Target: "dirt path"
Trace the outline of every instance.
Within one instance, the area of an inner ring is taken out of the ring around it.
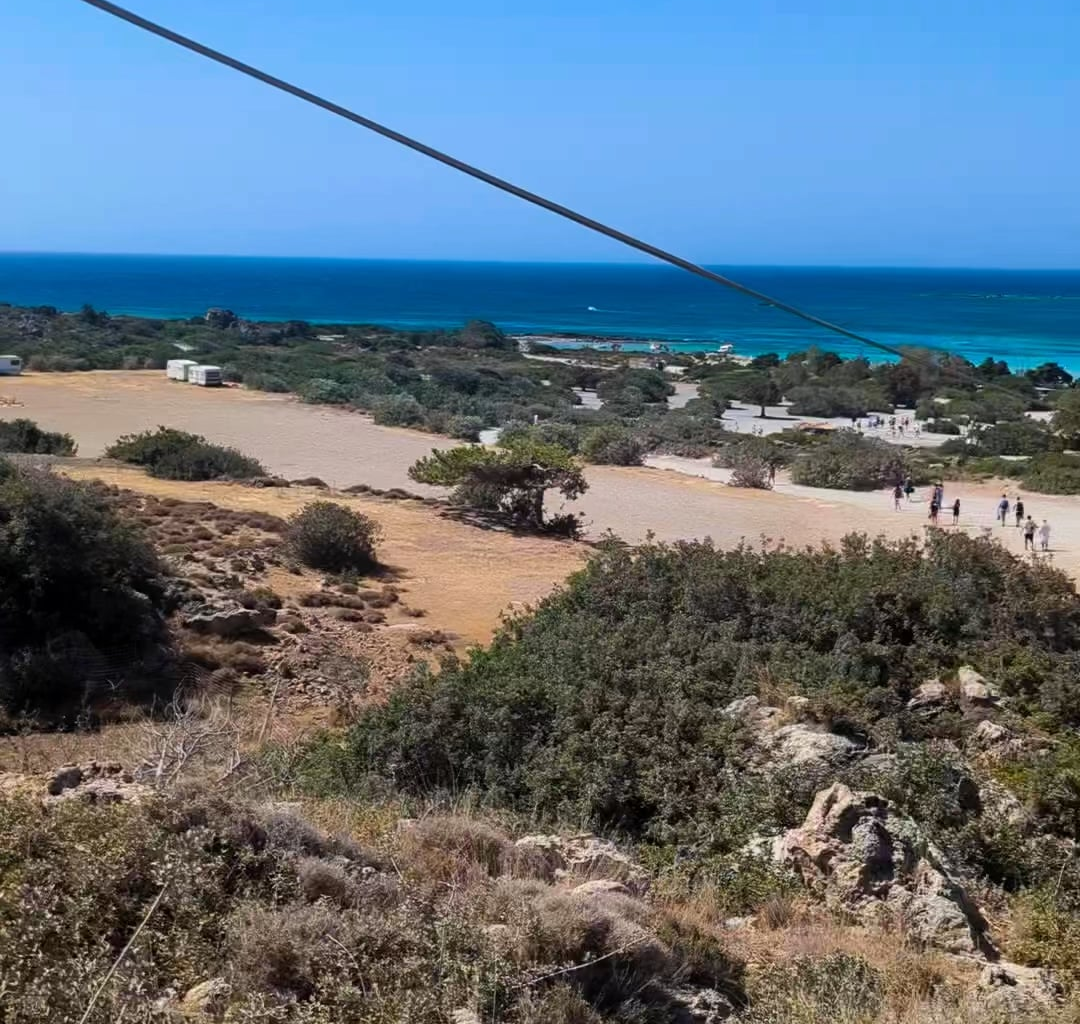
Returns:
[[[287,397],[234,390],[210,391],[168,381],[158,372],[97,372],[81,374],[33,374],[5,381],[3,393],[18,397],[23,407],[2,410],[3,416],[27,416],[46,428],[73,433],[80,445],[80,455],[97,456],[119,435],[163,424],[199,432],[258,457],[272,472],[293,478],[314,475],[339,488],[361,482],[380,488],[405,487],[418,492],[436,492],[408,481],[407,467],[434,447],[449,447],[453,442],[413,431],[378,427],[366,417],[322,406],[309,406]],[[764,536],[798,545],[837,539],[854,529],[896,537],[922,532],[926,525],[926,505],[915,503],[896,513],[886,492],[862,494],[793,486],[781,478],[775,492],[747,492],[725,486],[723,472],[687,460],[655,459],[649,469],[588,468],[589,492],[569,508],[583,512],[594,536],[610,530],[634,544],[651,533],[662,541],[709,536],[723,546]],[[1080,498],[1029,495],[1026,504],[1036,518],[1051,520],[1055,563],[1077,577],[1080,573]],[[490,565],[495,573],[506,570],[501,561],[520,549],[502,546],[509,538],[459,527],[451,537],[435,531],[436,540],[462,545],[462,565]],[[976,534],[991,523],[1001,484],[949,484],[947,502],[959,493],[963,506],[962,527]],[[290,501],[289,496],[241,489],[245,501]],[[997,534],[1012,550],[1023,550],[1019,531],[997,529]]]

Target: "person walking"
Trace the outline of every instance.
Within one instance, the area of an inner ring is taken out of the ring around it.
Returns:
[[[1033,518],[1029,514],[1023,526],[1024,546],[1025,551],[1029,549],[1034,552],[1035,548],[1035,542],[1036,524]]]
[[[940,506],[935,495],[931,500],[929,508],[929,517],[930,521],[933,525],[937,525]]]
[[[1015,503],[1014,508],[1015,513],[1016,527],[1020,528],[1024,520],[1024,504],[1022,499],[1018,496]]]
[[[960,498],[955,498],[952,508],[952,523],[955,528],[958,525],[961,507]]]
[[[915,490],[911,477],[909,476],[905,478],[904,487],[904,491],[909,502],[911,501]]]
[[[904,494],[901,484],[897,483],[893,490],[894,508],[895,511],[901,511],[901,504]]]
[[[776,465],[774,462],[770,462],[768,468],[768,480],[771,488],[775,483],[776,471]]]
[[[1006,494],[1003,494],[997,506],[997,518],[1002,526],[1006,525],[1007,518],[1010,507],[1010,503]]]
[[[1048,552],[1049,546],[1051,528],[1047,520],[1044,519],[1039,529],[1040,547],[1043,552]]]

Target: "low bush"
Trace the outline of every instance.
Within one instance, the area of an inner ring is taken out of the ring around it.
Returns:
[[[259,462],[231,448],[210,443],[201,436],[162,426],[156,430],[121,437],[105,451],[106,457],[145,467],[153,477],[194,481],[226,478],[243,479],[266,476],[265,470]]]
[[[792,463],[792,481],[800,485],[849,490],[872,490],[897,484],[908,475],[909,469],[902,452],[895,446],[876,439],[865,438],[849,432],[832,435],[826,443],[814,447]]]
[[[291,551],[299,561],[313,568],[335,572],[368,572],[378,565],[376,546],[382,531],[379,525],[366,515],[332,501],[315,501],[307,505],[289,520],[287,542]]]
[[[9,421],[0,420],[0,453],[47,454],[69,456],[76,454],[77,446],[71,435],[41,430],[35,422],[24,418],[20,418]]]
[[[629,466],[637,466],[642,464],[646,452],[642,441],[627,429],[616,424],[594,427],[583,434],[581,444],[581,453],[586,462],[597,464]]]
[[[930,433],[955,436],[961,436],[961,427],[951,420],[946,418],[929,419],[925,424],[925,430]]]
[[[1064,446],[1063,440],[1041,424],[1028,419],[1000,422],[977,431],[973,438],[972,451],[981,456],[995,456],[1004,455],[1031,456],[1054,451],[1062,451]]]
[[[1045,494],[1080,494],[1080,456],[1065,454],[1045,454],[1031,458],[1021,472],[1024,489]]]
[[[835,728],[887,744],[921,729],[904,708],[918,682],[970,663],[1001,679],[1019,714],[1037,712],[1058,723],[1080,723],[1080,700],[1069,702],[1067,688],[1080,659],[1071,649],[1080,639],[1080,600],[1063,574],[971,537],[933,534],[923,548],[913,540],[892,543],[851,536],[838,549],[718,551],[708,544],[647,545],[636,552],[608,546],[562,591],[505,625],[489,648],[399,688],[384,707],[371,710],[337,752],[337,778],[346,782],[384,771],[408,791],[475,786],[490,798],[549,817],[613,829],[666,845],[680,842],[735,845],[747,834],[799,821],[817,780],[808,776],[750,780],[743,773],[746,739],[741,726],[718,711],[768,678],[810,698]],[[957,719],[944,734],[958,739],[966,725]]]
[[[119,520],[104,497],[90,486],[69,481],[40,470],[20,470],[0,460],[0,708],[12,715],[40,714],[49,720],[73,715],[107,695],[138,701],[169,688],[169,652],[162,614],[165,607],[165,580],[152,549],[133,527]]]
[[[857,389],[842,387],[826,387],[813,385],[794,388],[788,396],[791,402],[790,412],[794,415],[817,417],[857,417],[866,415],[870,407],[866,396]]]

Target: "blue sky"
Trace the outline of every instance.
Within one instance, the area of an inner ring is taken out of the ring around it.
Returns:
[[[731,2],[727,0],[548,0],[542,4],[483,0],[130,0],[140,12],[627,231],[701,261],[727,263],[1080,267],[1080,5],[1073,0],[907,0],[903,3],[826,0]],[[0,106],[5,144],[0,167],[0,248],[8,250],[198,253],[530,260],[613,260],[639,257],[349,125],[126,26],[75,0],[6,0],[0,7]]]

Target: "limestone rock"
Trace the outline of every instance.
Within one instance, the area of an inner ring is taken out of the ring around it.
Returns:
[[[247,609],[236,602],[223,605],[205,605],[187,616],[183,622],[186,627],[196,632],[230,638],[254,632],[274,624],[277,618],[277,612],[273,609],[264,607]]]
[[[218,1019],[223,1015],[232,992],[231,987],[221,976],[198,983],[189,990],[181,1001],[181,1011],[186,1017],[196,1019]]]
[[[1052,973],[1044,969],[1024,966],[1003,961],[986,965],[979,979],[980,1001],[988,1013],[1001,1015],[1003,1019],[1014,1020],[1035,1019],[1060,1000],[1063,991]]]
[[[856,744],[846,737],[804,724],[799,723],[779,728],[768,737],[764,744],[769,753],[770,762],[779,767],[799,767],[815,764],[835,765],[850,760],[859,750]]]
[[[915,822],[895,809],[888,800],[872,792],[855,792],[839,782],[818,793],[802,827],[790,831],[777,842],[775,854],[779,861],[793,868],[810,888],[822,894],[827,904],[871,922],[888,917],[903,920],[912,937],[952,952],[973,954],[990,946],[984,920],[946,864],[943,857],[925,837]]]
[[[1000,695],[997,689],[979,673],[969,666],[963,666],[958,671],[957,676],[961,694],[970,703],[987,706],[996,703]]]
[[[645,871],[611,842],[601,839],[590,833],[583,833],[571,836],[543,835],[526,836],[516,842],[516,849],[533,854],[546,868],[546,875],[550,880],[572,877],[590,880],[599,879],[619,882],[636,894],[643,894],[648,886],[648,877]]]
[[[763,704],[758,697],[752,695],[732,700],[720,713],[726,717],[756,726],[760,726],[775,719],[780,713],[780,709]]]
[[[735,1008],[733,1004],[723,993],[711,988],[672,987],[666,990],[666,995],[670,1001],[670,1021],[674,1024],[717,1024],[731,1017]]]
[[[945,686],[938,679],[931,679],[921,684],[907,703],[907,709],[927,717],[934,715],[945,709],[949,702],[949,697]]]
[[[612,879],[595,879],[578,885],[571,891],[574,896],[585,898],[589,898],[611,894],[630,896],[632,891],[623,883]]]
[[[94,761],[79,765],[67,765],[58,770],[47,782],[46,789],[49,798],[56,800],[74,799],[97,804],[118,803],[123,801],[140,799],[150,792],[149,788],[134,781],[133,776],[124,770],[121,764],[114,762],[101,762]]]

